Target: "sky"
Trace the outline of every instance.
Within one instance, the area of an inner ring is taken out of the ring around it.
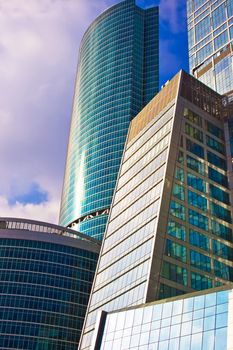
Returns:
[[[17,217],[39,220],[54,223],[58,222],[59,210],[70,122],[80,39],[91,22],[105,9],[120,1],[116,0],[0,0],[0,174],[0,216]],[[176,72],[182,68],[188,71],[187,42],[185,8],[185,0],[138,0],[137,5],[144,7],[160,5],[160,85],[170,79]]]

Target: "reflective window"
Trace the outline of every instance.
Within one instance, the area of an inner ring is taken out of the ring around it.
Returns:
[[[207,256],[196,251],[191,250],[190,253],[190,261],[191,265],[202,270],[209,272],[211,272],[211,259]]]
[[[206,140],[207,146],[208,146],[214,150],[224,155],[225,153],[225,148],[223,144],[211,137],[207,135],[206,136]]]
[[[232,229],[228,227],[227,226],[217,222],[218,221],[212,220],[211,221],[211,228],[212,234],[213,234],[220,237],[225,239],[231,242],[232,240]]]
[[[198,115],[192,111],[187,108],[184,108],[184,117],[190,121],[191,122],[201,127],[202,125],[202,118]]]
[[[224,175],[216,170],[210,167],[208,167],[208,173],[209,179],[210,179],[215,182],[220,184],[221,185],[225,187],[228,187],[228,180],[226,175]]]
[[[207,131],[215,136],[220,139],[224,140],[224,134],[223,130],[222,130],[215,125],[208,121],[206,121],[206,127]]]
[[[210,288],[212,288],[212,280],[209,278],[205,276],[192,272],[191,275],[191,287],[195,289],[196,290],[202,290]]]
[[[198,144],[188,139],[186,139],[186,147],[187,151],[188,151],[194,154],[199,157],[204,159],[204,148]]]
[[[182,284],[186,286],[188,283],[188,278],[187,269],[185,269],[179,266],[164,261],[163,263],[162,272],[162,276],[167,279],[171,280],[178,283]]]
[[[170,219],[168,223],[168,234],[172,236],[185,241],[186,239],[186,231],[185,226],[184,226],[177,222]]]
[[[189,209],[189,223],[202,229],[208,231],[208,218],[205,216],[193,210]]]
[[[216,216],[216,217],[221,219],[230,223],[232,222],[231,215],[231,211],[215,203],[211,202],[211,204],[210,206],[212,215]]]
[[[193,170],[202,175],[206,174],[205,173],[204,168],[204,164],[194,158],[189,156],[188,154],[187,157],[187,167]]]
[[[170,213],[171,215],[181,219],[181,220],[185,220],[185,207],[182,205],[174,201],[171,201],[170,209]]]
[[[226,17],[225,4],[223,4],[219,6],[216,10],[212,12],[212,19],[213,29],[214,29],[219,26],[219,25],[225,21],[226,21]]]
[[[229,204],[230,200],[229,197],[229,193],[228,193],[220,188],[212,184],[209,184],[209,193],[211,197],[215,199],[224,203]]]
[[[200,232],[192,230],[190,230],[189,233],[190,244],[191,244],[200,248],[204,250],[209,251],[210,247],[210,245],[209,238],[203,234],[200,233]]]
[[[195,174],[188,173],[187,177],[187,181],[188,185],[201,192],[206,192],[206,185],[205,181],[201,178],[197,176],[193,175]]]
[[[185,182],[185,174],[183,169],[178,167],[176,167],[175,176],[176,179],[181,181],[184,182]]]
[[[170,257],[177,259],[183,262],[186,262],[187,258],[186,246],[185,248],[184,246],[174,242],[170,240],[168,240],[167,239],[166,244],[165,254]]]
[[[201,142],[203,142],[203,135],[202,131],[201,131],[198,129],[187,123],[185,123],[185,130],[186,134],[196,139]]]
[[[181,200],[185,200],[185,191],[183,186],[181,185],[179,185],[175,183],[173,186],[173,196],[174,196],[179,199]]]
[[[213,241],[213,253],[217,255],[222,258],[233,261],[233,249],[230,247],[218,241],[214,240]]]
[[[188,193],[188,201],[189,205],[195,206],[204,211],[207,211],[207,199],[205,197],[198,194],[189,190]]]
[[[221,168],[222,170],[226,170],[227,168],[226,162],[223,158],[219,157],[215,154],[209,151],[207,151],[207,158],[208,162],[209,162],[217,167]]]

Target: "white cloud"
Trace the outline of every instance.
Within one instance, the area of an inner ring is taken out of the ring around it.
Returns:
[[[1,174],[0,189],[1,202],[0,207],[0,216],[20,216],[52,222],[56,222],[58,215],[59,205],[65,161],[65,157],[71,111],[79,44],[81,37],[89,24],[106,6],[105,1],[82,0],[0,0],[0,98],[0,170]],[[14,194],[19,195],[27,192],[32,183],[38,183],[41,189],[49,193],[49,201],[40,205],[28,205],[24,206],[18,203],[13,207],[9,207],[7,199]]]
[[[12,217],[43,221],[51,223],[55,223],[58,221],[59,201],[51,200],[47,202],[37,205],[30,204],[22,205],[21,203],[17,203],[13,206],[9,206],[7,199],[4,197],[0,196],[0,209],[1,217]]]
[[[186,28],[186,11],[185,0],[160,0],[160,14],[162,21],[163,21],[169,25],[171,31],[175,33],[177,33],[185,30]]]

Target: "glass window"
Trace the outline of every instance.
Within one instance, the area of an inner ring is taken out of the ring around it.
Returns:
[[[194,154],[199,157],[204,159],[204,148],[198,144],[188,139],[186,139],[186,147],[187,151],[188,151]]]
[[[198,129],[194,127],[187,123],[185,123],[185,130],[186,134],[196,139],[201,142],[203,142],[203,135],[202,131],[201,131]]]
[[[224,203],[228,204],[230,203],[229,194],[218,187],[211,184],[209,184],[209,193],[211,197],[215,199]]]
[[[226,21],[226,16],[225,5],[223,2],[223,4],[219,6],[216,10],[212,12],[212,19],[213,29],[217,28],[220,25],[225,21]]]
[[[189,190],[188,191],[188,201],[189,205],[195,206],[204,211],[207,211],[207,199],[205,197],[198,194]]]
[[[215,136],[220,139],[223,139],[224,141],[224,134],[223,130],[222,130],[215,125],[208,121],[206,121],[206,127],[207,131]]]
[[[177,259],[185,263],[187,260],[187,256],[186,247],[183,246],[168,239],[166,242],[166,247],[165,254],[170,257]]]
[[[224,279],[230,281],[232,281],[233,275],[233,271],[232,267],[229,266],[219,261],[215,260],[214,261],[214,272],[216,275],[216,276]]]
[[[224,145],[211,137],[207,135],[206,136],[206,140],[207,146],[208,146],[214,150],[220,153],[225,155],[225,149]]]
[[[176,167],[175,176],[176,179],[181,181],[184,182],[185,180],[185,174],[183,169],[178,167]]]
[[[173,196],[174,196],[179,199],[181,200],[185,200],[185,191],[183,186],[181,185],[179,185],[175,183],[173,186]]]
[[[202,229],[208,231],[208,218],[197,212],[191,209],[189,209],[189,223],[192,225]]]
[[[201,21],[196,25],[195,30],[196,35],[196,39],[197,43],[199,41],[208,34],[209,34],[210,28],[211,28],[210,15],[208,15]]]
[[[211,279],[196,273],[192,272],[191,275],[191,287],[196,290],[202,290],[212,288],[212,281]]]
[[[194,158],[187,155],[187,167],[197,172],[202,175],[206,174],[205,173],[204,168],[204,164]]]
[[[190,253],[190,261],[191,265],[204,271],[211,272],[211,259],[207,256],[198,252],[191,250]]]
[[[187,276],[187,269],[185,269],[179,266],[164,261],[163,263],[162,272],[162,276],[165,278],[173,281],[184,285],[187,286],[188,281]]]
[[[228,260],[233,261],[233,249],[231,247],[227,246],[219,241],[213,240],[213,253],[219,256]]]
[[[177,159],[180,164],[184,164],[184,155],[182,151],[179,151],[178,154],[178,159]]]
[[[201,192],[206,192],[206,184],[204,180],[199,177],[196,176],[190,173],[188,173],[187,179],[188,185]]]
[[[204,250],[209,251],[210,247],[210,245],[209,238],[197,231],[191,230],[189,232],[190,245],[191,244],[200,248]]]
[[[227,176],[226,176],[214,169],[210,167],[208,167],[208,173],[209,179],[210,179],[215,182],[220,184],[221,185],[225,187],[228,187],[228,181]]]
[[[231,242],[232,240],[232,232],[231,228],[228,227],[222,224],[221,224],[214,220],[211,221],[211,226],[212,234],[218,236]]]
[[[225,45],[228,41],[228,35],[227,31],[225,31],[222,33],[214,39],[214,46],[215,50],[219,49],[221,46]]]
[[[226,161],[220,157],[219,157],[215,154],[209,151],[207,151],[207,158],[208,162],[209,162],[214,165],[222,169],[222,170],[226,170],[227,168]]]
[[[215,203],[211,202],[211,207],[210,205],[212,215],[216,216],[216,217],[221,219],[230,223],[232,222],[231,217],[231,212],[225,208]]]
[[[233,16],[233,5],[232,0],[227,0],[227,9],[228,17],[229,17]]]
[[[202,125],[202,118],[192,111],[187,108],[184,108],[184,117],[191,122],[201,127]]]
[[[170,219],[168,223],[168,234],[172,236],[185,241],[186,239],[186,230],[184,226]]]
[[[185,207],[182,205],[174,201],[171,201],[170,210],[171,215],[181,219],[181,220],[185,220]]]

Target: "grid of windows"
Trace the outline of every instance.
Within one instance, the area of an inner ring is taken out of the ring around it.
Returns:
[[[101,240],[106,226],[108,215],[100,216],[91,214],[110,208],[120,164],[121,159],[130,121],[158,91],[158,7],[147,10],[137,7],[134,0],[123,1],[107,10],[92,23],[84,35],[81,45],[76,87],[65,175],[60,215],[60,224],[66,226],[81,219],[74,229]]]
[[[13,349],[33,350],[39,348],[54,348],[62,350],[76,350],[80,336],[98,256],[98,254],[90,251],[61,244],[30,240],[0,238],[0,345],[0,349]]]
[[[100,349],[105,350],[115,349],[124,350],[138,349],[143,350],[161,349],[172,350],[192,350],[196,349],[201,350],[227,349],[227,334],[231,326],[228,322],[228,314],[232,312],[229,305],[230,295],[231,291],[218,291],[210,294],[194,296],[182,299],[182,297],[177,298],[177,300],[133,309],[107,315],[102,342]],[[208,278],[198,279],[198,275],[192,273],[192,279],[193,283],[202,287],[210,286],[211,282]]]

